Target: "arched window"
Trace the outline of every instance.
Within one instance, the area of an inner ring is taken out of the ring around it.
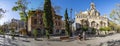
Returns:
[[[95,27],[95,21],[92,21],[91,23],[91,27]]]
[[[104,24],[101,20],[100,23],[101,27],[103,27],[103,23]]]

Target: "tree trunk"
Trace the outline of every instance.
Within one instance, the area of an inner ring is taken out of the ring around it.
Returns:
[[[98,29],[97,33],[98,37],[100,35],[100,31]]]
[[[106,30],[105,32],[105,36],[107,34]]]
[[[46,33],[47,39],[50,39],[49,30],[47,28]]]
[[[86,33],[87,32],[83,31],[82,36],[83,34],[83,40],[87,39],[86,38],[85,32]]]
[[[23,11],[26,17],[26,26],[25,24],[27,34],[28,36],[28,17],[25,11]]]

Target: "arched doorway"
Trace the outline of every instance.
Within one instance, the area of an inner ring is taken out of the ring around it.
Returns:
[[[89,22],[88,21],[83,19],[82,21],[81,19],[81,25],[85,26],[89,26]]]
[[[36,29],[38,33],[38,35],[41,35],[41,29],[39,28]]]
[[[91,23],[91,27],[95,28],[93,27],[97,26],[95,25],[95,21],[92,21]]]
[[[101,20],[100,23],[100,24],[102,28],[104,24]]]
[[[65,30],[63,28],[61,31],[61,35],[65,35]]]
[[[59,29],[57,29],[56,32],[56,34],[59,34]]]

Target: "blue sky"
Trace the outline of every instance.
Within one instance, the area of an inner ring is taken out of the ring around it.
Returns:
[[[68,12],[70,16],[70,8],[74,9],[73,10],[73,15],[72,13],[73,17],[75,16],[75,12],[78,13],[81,11],[85,11],[90,8],[90,3],[93,1],[94,2],[96,6],[96,8],[100,13],[102,15],[106,14],[109,15],[112,9],[114,9],[116,4],[120,3],[120,0],[94,0],[90,1],[92,0],[50,0],[52,1],[52,5],[55,6],[60,6],[61,7],[59,15],[60,14],[62,16],[64,16],[64,12],[66,8],[68,8]],[[13,18],[18,19],[20,19],[19,13],[17,12],[15,12],[11,10],[14,5],[15,7],[15,2],[18,0],[0,0],[0,8],[2,8],[6,10],[7,11],[4,15],[4,17],[0,19],[0,24],[4,24],[2,23],[9,21]],[[37,9],[39,7],[43,7],[44,1],[45,0],[26,0],[30,2],[28,6],[30,10],[31,9]]]

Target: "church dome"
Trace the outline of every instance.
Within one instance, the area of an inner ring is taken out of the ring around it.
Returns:
[[[81,12],[83,13],[81,14],[88,15],[88,11],[83,11],[85,12]]]

